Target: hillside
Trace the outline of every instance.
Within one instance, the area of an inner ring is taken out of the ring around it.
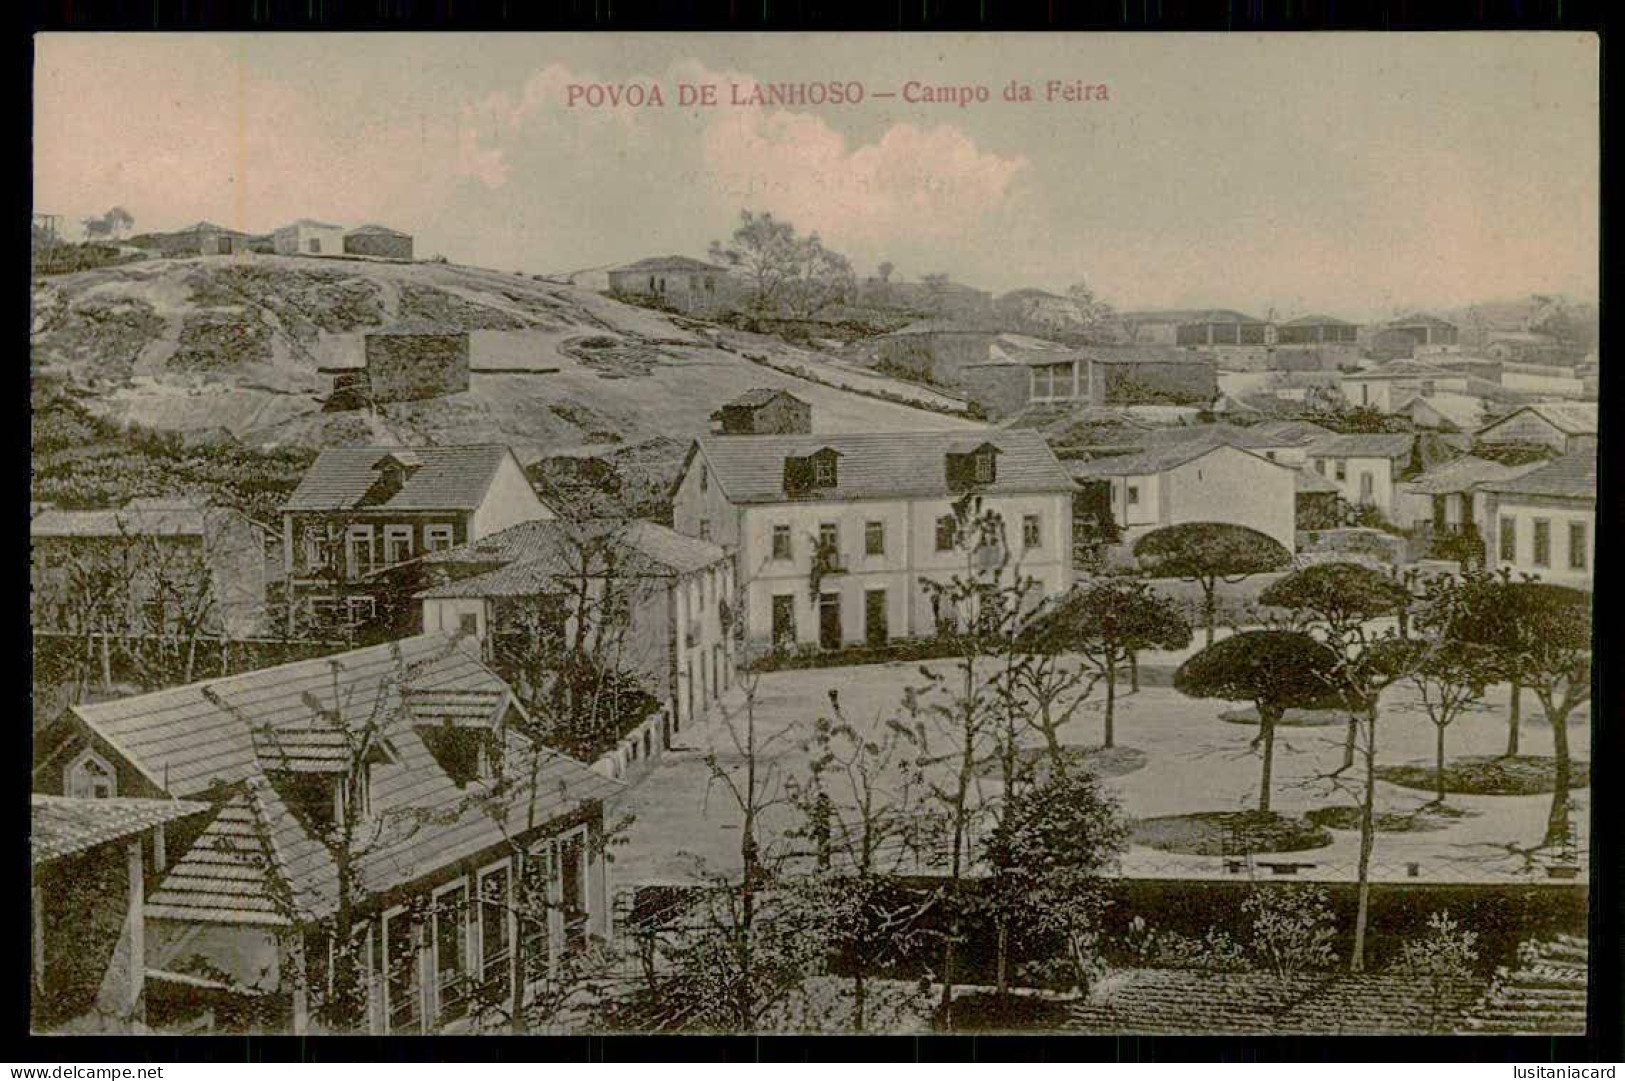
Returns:
[[[922,398],[924,392],[908,384],[865,377],[861,395],[751,362],[745,354],[857,386],[856,378],[812,351],[627,305],[571,286],[467,267],[292,257],[164,259],[58,276],[35,282],[32,351],[33,372],[63,386],[88,414],[109,423],[195,437],[227,433],[246,448],[290,450],[359,442],[437,443],[495,441],[511,443],[525,457],[659,446],[669,457],[671,443],[706,430],[712,410],[749,386],[787,387],[813,404],[816,429],[838,431],[959,427],[970,422],[876,397]],[[471,331],[471,390],[423,402],[382,405],[375,414],[324,406],[332,369],[360,365],[363,332],[398,320]]]

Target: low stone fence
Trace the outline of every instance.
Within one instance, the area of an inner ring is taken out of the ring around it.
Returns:
[[[628,782],[642,778],[663,755],[670,745],[670,720],[666,709],[662,708],[652,714],[620,740],[613,749],[602,755],[592,763],[591,768],[605,777]]]

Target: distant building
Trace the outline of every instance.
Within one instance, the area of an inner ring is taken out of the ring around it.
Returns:
[[[1512,466],[1470,455],[1465,455],[1428,469],[1397,486],[1395,524],[1407,530],[1428,529],[1435,537],[1450,533],[1469,533],[1481,543],[1489,535],[1488,523],[1484,517],[1485,501],[1479,490],[1484,485],[1513,479],[1541,467],[1543,462]]]
[[[464,330],[449,331],[441,327],[408,323],[366,332],[364,336],[365,373],[372,403],[420,400],[467,391],[470,384],[470,335]]]
[[[1493,331],[1485,336],[1484,352],[1493,359],[1529,364],[1555,365],[1572,365],[1578,357],[1577,350],[1547,334],[1524,331]]]
[[[1477,442],[1491,444],[1529,444],[1549,446],[1560,454],[1595,453],[1597,446],[1599,407],[1597,403],[1570,402],[1560,403],[1547,402],[1527,405],[1490,422],[1476,432]]]
[[[429,447],[336,447],[323,449],[283,508],[283,539],[288,587],[305,608],[336,608],[351,623],[368,623],[376,614],[374,597],[362,586],[377,573],[430,552],[465,544],[522,522],[555,518],[553,511],[539,499],[513,452],[503,444]]]
[[[32,625],[37,632],[80,633],[95,629],[97,622],[132,633],[169,634],[201,617],[203,634],[241,638],[265,633],[267,582],[264,529],[233,508],[213,506],[196,499],[137,498],[118,509],[93,510],[46,509],[30,520]],[[92,611],[96,598],[82,595],[88,583],[96,581],[98,571],[108,571],[121,584],[117,594],[104,599],[121,607],[119,612]]]
[[[1333,343],[1353,344],[1357,342],[1359,329],[1358,325],[1334,317],[1316,314],[1303,316],[1278,324],[1276,328],[1276,342],[1280,345],[1299,345]]]
[[[1491,569],[1538,576],[1542,581],[1588,590],[1592,588],[1595,549],[1596,463],[1594,452],[1567,455],[1514,478],[1486,483],[1479,488],[1484,495],[1486,520],[1495,523],[1491,544]]]
[[[1403,335],[1410,338],[1415,346],[1456,346],[1459,342],[1459,329],[1455,324],[1431,315],[1417,313],[1389,321],[1382,330]]]
[[[992,357],[992,349],[1005,335],[981,322],[942,318],[931,318],[917,321],[872,340],[875,361],[882,369],[914,380],[941,385],[957,385],[969,366],[987,363]],[[1064,348],[1057,343],[1044,343],[1057,349]]]
[[[629,614],[625,638],[616,655],[668,709],[675,731],[705,715],[732,683],[737,658],[725,614],[734,602],[733,562],[720,546],[649,521],[565,523],[555,520],[521,523],[468,544],[426,555],[424,565],[435,585],[417,594],[424,633],[470,633],[494,652],[502,652],[504,638],[522,650],[533,640],[538,604],[555,599],[561,614],[581,611],[576,594],[586,588],[599,597],[610,587]],[[558,631],[570,641],[577,628],[562,618]],[[584,607],[595,614],[602,602],[590,601]]]
[[[1470,394],[1450,392],[1441,392],[1427,395],[1417,394],[1399,403],[1393,410],[1394,415],[1408,417],[1416,428],[1444,432],[1473,432],[1483,424],[1491,404],[1484,399]]]
[[[1274,327],[1264,320],[1228,309],[1178,309],[1173,310],[1121,312],[1117,317],[1133,343],[1196,347],[1259,346],[1274,344]]]
[[[1396,359],[1366,370],[1341,374],[1338,378],[1339,389],[1349,404],[1358,407],[1368,407],[1384,413],[1391,413],[1417,395],[1430,395],[1443,391],[1460,393],[1467,391],[1469,376],[1465,373],[1410,359]]]
[[[345,253],[393,259],[408,260],[413,259],[413,236],[378,224],[365,224],[346,233],[343,238],[343,249]]]
[[[127,242],[130,246],[158,251],[170,256],[241,254],[250,250],[251,238],[248,234],[229,229],[207,221],[199,221],[193,225],[169,232],[144,234],[130,238]]]
[[[1166,347],[1148,346],[1087,346],[1068,350],[1003,350],[993,359],[966,367],[965,379],[977,399],[1002,414],[1028,407],[1179,405],[1206,408],[1219,396],[1216,368],[1210,359]]]
[[[1297,469],[1227,442],[1194,441],[1146,450],[1132,455],[1067,463],[1078,484],[1108,483],[1112,513],[1127,545],[1157,528],[1189,522],[1214,522],[1245,526],[1278,540],[1289,552],[1295,548]]]
[[[730,279],[729,269],[684,256],[673,255],[649,258],[608,271],[608,289],[614,295],[656,301],[681,311],[690,312],[716,311],[733,306],[738,299],[738,290]]]
[[[1410,433],[1335,434],[1306,448],[1306,458],[1314,472],[1337,485],[1343,498],[1350,504],[1377,508],[1388,521],[1397,522],[1401,509],[1398,498],[1398,483],[1415,477],[1433,464],[1457,456],[1435,436]]]
[[[301,219],[277,229],[272,235],[275,253],[285,255],[331,255],[342,254],[344,250],[344,231],[342,226],[308,219]]]
[[[782,388],[757,388],[748,391],[724,405],[712,415],[711,419],[718,423],[720,434],[733,435],[809,434],[812,430],[812,406]]]
[[[1085,325],[1083,310],[1075,299],[1034,288],[1014,290],[1001,296],[994,303],[999,312],[1020,324],[1044,328],[1057,332],[1076,331]]]
[[[1029,430],[699,438],[687,454],[674,497],[673,526],[684,535],[710,538],[733,554],[743,603],[742,619],[748,649],[842,646],[932,635],[944,621],[970,617],[935,606],[921,582],[965,573],[966,553],[958,536],[953,504],[970,495],[982,496],[982,509],[1002,516],[1011,571],[1038,580],[1038,597],[1066,591],[1072,583],[1072,481],[1039,433]]]

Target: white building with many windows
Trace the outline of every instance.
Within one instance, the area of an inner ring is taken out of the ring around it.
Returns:
[[[1596,462],[1590,454],[1566,456],[1516,478],[1482,485],[1486,519],[1493,524],[1490,555],[1490,569],[1537,576],[1543,581],[1590,591],[1593,578],[1595,542]]]
[[[1013,431],[703,437],[690,447],[674,499],[674,526],[679,532],[721,544],[735,559],[747,644],[752,648],[807,646],[830,648],[929,635],[948,614],[934,610],[924,581],[945,581],[965,572],[966,552],[956,541],[954,503],[974,494],[1003,519],[1010,572],[1035,579],[1044,595],[1071,588],[1072,480],[1037,432]]]

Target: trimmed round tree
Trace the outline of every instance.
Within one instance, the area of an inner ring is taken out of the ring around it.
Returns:
[[[1285,608],[1313,617],[1323,623],[1333,641],[1345,643],[1360,633],[1363,624],[1374,619],[1397,615],[1410,606],[1414,598],[1406,586],[1391,576],[1366,565],[1352,562],[1329,562],[1311,565],[1295,571],[1266,587],[1259,596],[1260,603],[1267,606]]]
[[[1213,645],[1216,611],[1216,586],[1220,580],[1233,584],[1253,575],[1286,569],[1290,565],[1291,552],[1275,539],[1257,530],[1231,523],[1189,522],[1169,526],[1149,532],[1134,543],[1133,552],[1139,564],[1153,576],[1170,576],[1197,583],[1203,591],[1203,622],[1206,646]]]
[[[1185,661],[1175,673],[1174,687],[1190,697],[1250,702],[1257,710],[1261,727],[1254,746],[1262,745],[1262,767],[1258,811],[1270,812],[1273,749],[1276,725],[1288,708],[1313,708],[1324,705],[1338,680],[1339,657],[1333,649],[1304,632],[1264,630],[1242,632],[1209,646]]]

